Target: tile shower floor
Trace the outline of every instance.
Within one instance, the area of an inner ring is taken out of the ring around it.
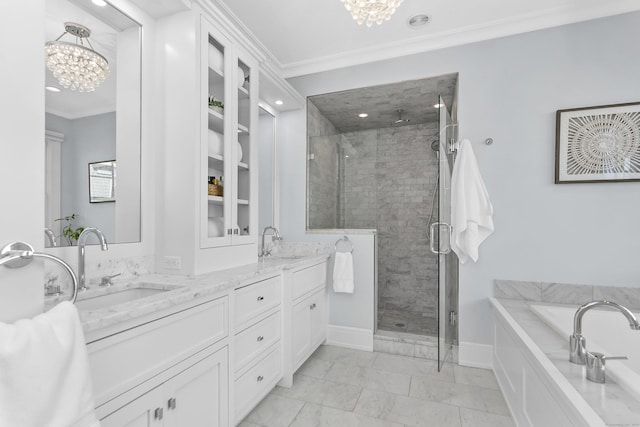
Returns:
[[[379,330],[409,333],[419,335],[436,336],[438,325],[436,316],[426,316],[423,312],[406,311],[383,308],[379,308],[377,316]]]
[[[441,372],[437,372],[437,363],[434,361],[374,352],[359,351],[330,346],[321,346],[299,370],[294,378],[294,384],[290,389],[277,387],[245,418],[239,427],[300,427],[304,426],[373,427],[432,426],[438,427],[459,426],[493,427],[515,426],[492,371],[447,364]]]

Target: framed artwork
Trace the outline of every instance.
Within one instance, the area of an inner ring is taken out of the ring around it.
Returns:
[[[633,103],[558,110],[556,114],[556,157],[555,184],[633,181],[640,181],[640,103]]]

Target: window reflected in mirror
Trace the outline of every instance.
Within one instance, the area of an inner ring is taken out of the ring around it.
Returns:
[[[111,161],[89,163],[89,202],[92,203],[115,202],[116,176],[116,164],[115,159]]]

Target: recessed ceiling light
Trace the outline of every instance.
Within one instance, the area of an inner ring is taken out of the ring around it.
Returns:
[[[106,6],[108,4],[103,0],[92,0],[92,3],[97,6],[102,7]]]
[[[429,18],[427,15],[423,14],[419,14],[419,15],[412,16],[412,17],[408,19],[407,24],[409,27],[414,28],[418,28],[423,26],[429,22]]]
[[[59,88],[51,86],[46,86],[45,88],[47,91],[54,92],[56,93],[62,91]]]
[[[275,104],[278,105],[282,105],[285,103],[281,100],[275,100]]]
[[[363,118],[369,117],[368,116],[368,114],[366,113],[362,113],[358,114],[358,117]]]
[[[444,106],[444,104],[438,103],[436,104],[434,104],[433,107],[435,108],[439,108]]]

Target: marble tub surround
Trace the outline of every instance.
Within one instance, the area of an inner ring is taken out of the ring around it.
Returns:
[[[378,330],[374,336],[374,351],[436,361],[438,360],[438,345],[437,338],[433,337],[418,336],[411,334],[392,331]],[[451,353],[451,359],[446,362],[458,364],[458,347],[454,346]]]
[[[133,287],[142,282],[145,287],[152,286],[161,289],[171,289],[165,292],[96,310],[80,310],[80,317],[87,342],[99,339],[113,332],[114,328],[163,312],[182,305],[187,305],[195,300],[208,297],[214,298],[245,283],[271,275],[276,275],[286,269],[310,265],[327,259],[328,254],[306,256],[294,259],[273,257],[246,265],[196,276],[153,274],[141,276],[136,280],[120,286],[114,280],[113,292],[117,292],[118,286]],[[49,297],[46,304],[51,307],[56,301],[68,298],[64,295],[59,297]],[[85,292],[100,292],[105,290],[97,288]],[[79,300],[84,297],[79,295]]]
[[[568,337],[560,336],[531,310],[530,305],[535,304],[540,304],[540,301],[511,298],[490,298],[493,309],[503,313],[508,317],[509,323],[513,322],[517,326],[513,329],[520,329],[525,336],[525,341],[530,340],[530,346],[533,346],[533,357],[537,357],[536,353],[543,358],[543,363],[551,363],[548,373],[553,379],[565,392],[581,413],[591,415],[592,422],[588,425],[625,425],[629,426],[640,425],[640,403],[636,400],[612,380],[608,378],[606,384],[597,384],[586,380],[584,366],[572,364],[568,360],[569,348]],[[568,305],[555,303],[544,303],[550,305],[560,305],[568,307],[577,308],[577,304]]]
[[[598,300],[608,300],[620,303],[631,309],[640,310],[640,288],[619,287],[611,286],[566,284],[525,281],[501,280],[496,279],[494,285],[494,298],[521,299],[531,301],[566,304],[575,304],[580,305],[587,302]]]
[[[102,277],[119,274],[119,276],[112,278],[113,284],[126,283],[137,280],[141,277],[148,275],[154,272],[155,260],[154,256],[140,256],[138,257],[130,257],[101,260],[91,260],[88,256],[85,268],[87,285],[90,289],[94,287],[98,287]],[[71,280],[67,272],[55,263],[47,262],[45,265],[45,284],[48,285],[54,284],[59,286],[63,295],[70,295]]]

